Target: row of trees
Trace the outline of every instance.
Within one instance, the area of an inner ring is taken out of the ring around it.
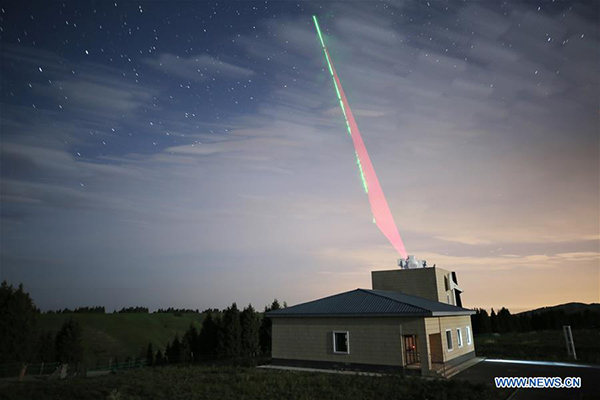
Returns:
[[[124,307],[116,313],[145,313],[145,314],[149,313],[149,309],[146,307],[141,307],[137,306],[139,307]]]
[[[194,362],[219,359],[248,358],[270,353],[271,347],[271,322],[269,318],[263,318],[250,304],[240,312],[235,302],[230,307],[221,312],[214,310],[207,313],[199,331],[192,324],[181,338],[177,334],[166,346],[164,353],[160,350],[155,352],[151,343],[147,346],[146,357],[150,365],[158,365],[185,362]],[[278,301],[274,300],[270,307],[265,307],[265,312],[282,308]]]
[[[99,313],[103,314],[107,312],[104,306],[93,306],[79,307],[73,309],[65,308],[61,310],[49,310],[44,313],[48,314],[60,314],[83,313]],[[186,313],[200,313],[199,309],[191,309],[170,307],[168,308],[160,308],[152,313],[170,313],[180,315]],[[124,307],[120,310],[114,310],[113,313],[149,313],[148,307]],[[202,312],[204,313],[209,312],[219,312],[219,309],[211,309],[210,308]]]
[[[533,331],[562,329],[562,326],[569,325],[574,329],[596,329],[600,328],[600,312],[587,309],[583,311],[568,313],[561,309],[546,309],[533,312],[529,312],[517,314],[511,314],[509,310],[503,307],[496,313],[493,308],[489,315],[485,309],[475,309],[476,313],[471,317],[474,334],[488,333],[527,332]]]
[[[168,307],[170,308],[162,309],[164,308],[160,308],[157,310],[153,312],[156,313],[171,313],[175,314],[194,313],[200,313],[198,309],[192,310],[194,309],[187,309]]]
[[[67,362],[80,361],[83,357],[82,329],[77,322],[69,318],[55,335],[48,331],[39,330],[38,317],[40,313],[28,293],[24,291],[22,284],[15,288],[4,280],[0,285],[0,359],[2,363],[23,362],[37,362],[41,361],[48,362],[56,361]]]
[[[61,328],[54,337],[50,331],[43,332],[40,336],[39,345],[34,361],[52,362],[57,361],[63,363],[68,363],[82,361],[84,353],[83,340],[83,330],[79,323],[71,318],[70,318],[63,323]]]
[[[78,307],[73,310],[72,310],[68,308],[64,308],[63,310],[59,310],[55,311],[51,310],[46,311],[46,314],[59,314],[82,313],[98,313],[102,314],[106,313],[105,307],[103,306],[93,306],[91,307]]]
[[[192,325],[180,338],[177,334],[167,345],[164,351],[155,351],[150,344],[146,350],[146,356],[150,362],[155,364],[185,362],[223,358],[251,357],[270,352],[271,340],[271,322],[269,318],[265,318],[250,305],[240,311],[234,302],[230,307],[222,311],[210,309],[204,311],[205,315],[200,331]],[[40,313],[28,293],[24,291],[21,284],[17,289],[3,281],[0,286],[0,363],[25,362],[74,362],[83,360],[83,329],[74,318],[68,318],[57,333],[39,330],[38,318]],[[69,312],[104,312],[104,307],[81,307]],[[148,313],[148,309],[144,307],[122,308],[121,313],[132,312]],[[265,307],[265,312],[282,308],[276,299],[269,307]],[[190,312],[189,310],[168,308],[173,313]]]

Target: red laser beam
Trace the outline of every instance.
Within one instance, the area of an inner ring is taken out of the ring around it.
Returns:
[[[369,200],[375,224],[403,258],[407,257],[406,250],[378,179],[363,140],[344,92],[340,81],[322,37],[316,17],[312,16],[318,32],[328,65],[333,78],[340,104],[343,111],[349,132],[352,138],[357,157],[359,167],[363,181]]]

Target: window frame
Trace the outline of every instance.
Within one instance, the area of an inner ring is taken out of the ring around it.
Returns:
[[[472,339],[471,330],[470,326],[466,326],[465,328],[467,335],[467,345],[471,345],[472,343]]]
[[[333,346],[333,354],[350,354],[350,348],[349,331],[334,331],[332,332]],[[336,345],[336,334],[345,334],[346,336],[346,346],[347,348],[345,352],[336,350],[337,346]]]
[[[447,346],[446,351],[449,352],[453,351],[454,347],[453,348],[452,335],[452,329],[446,329],[446,336]],[[448,331],[450,334],[450,340],[448,340]]]
[[[457,338],[458,348],[462,348],[464,345],[462,334],[462,330],[459,326],[456,330],[457,332]]]

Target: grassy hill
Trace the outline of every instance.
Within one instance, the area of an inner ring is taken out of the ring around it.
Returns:
[[[539,308],[532,310],[522,312],[517,314],[534,314],[552,310],[563,310],[566,314],[570,314],[574,313],[583,312],[587,310],[594,312],[600,312],[600,303],[592,303],[588,304],[584,303],[572,302],[558,305]]]
[[[172,313],[155,313],[151,314],[143,313],[106,314],[92,313],[72,313],[70,314],[43,314],[39,316],[40,327],[45,330],[58,331],[65,320],[71,317],[83,326],[85,353],[84,358],[86,362],[94,364],[107,364],[110,358],[123,360],[127,357],[139,357],[141,350],[151,343],[155,349],[163,349],[166,344],[177,332],[181,336],[192,323],[199,329],[203,318],[203,314],[191,313],[184,313],[177,316]]]
[[[68,398],[85,399],[219,399],[275,399],[372,399],[376,400],[389,399],[471,400],[497,400],[506,399],[512,390],[495,389],[488,385],[476,384],[467,381],[422,379],[418,377],[404,377],[398,374],[371,376],[348,374],[327,374],[291,372],[220,366],[171,366],[144,369],[87,379],[55,380],[38,380],[7,383],[1,388],[4,400],[29,399],[60,400]]]

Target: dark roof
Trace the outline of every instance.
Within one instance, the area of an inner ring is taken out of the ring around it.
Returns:
[[[278,310],[271,311],[265,314],[269,317],[352,317],[389,316],[435,316],[458,315],[470,315],[476,313],[471,310],[398,292],[377,290],[357,289]]]

